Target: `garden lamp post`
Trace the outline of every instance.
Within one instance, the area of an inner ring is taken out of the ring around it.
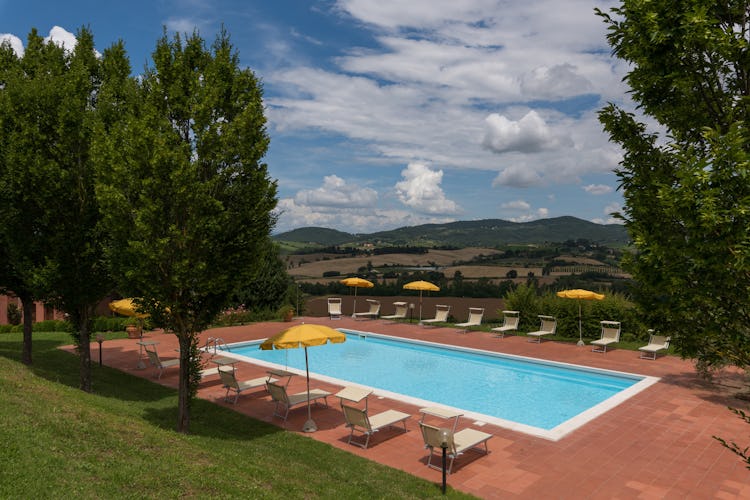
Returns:
[[[446,493],[446,460],[447,448],[449,447],[449,443],[451,435],[451,430],[447,428],[440,428],[440,436],[442,452],[442,494],[445,495]]]
[[[413,303],[409,303],[409,312],[410,310],[409,317],[410,323],[412,323],[413,319],[413,310],[414,312],[415,304]]]
[[[97,332],[96,337],[96,341],[98,342],[99,348],[99,365],[101,368],[102,364],[102,344],[104,340],[104,338],[103,334]]]

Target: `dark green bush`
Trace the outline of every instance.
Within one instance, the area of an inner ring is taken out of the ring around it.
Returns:
[[[63,320],[45,320],[33,324],[32,329],[33,332],[67,332],[71,330],[71,327],[69,323]],[[22,328],[17,331],[22,331]]]
[[[92,331],[96,332],[119,331],[125,331],[125,327],[133,321],[133,318],[123,317],[118,317],[98,316],[92,320]]]
[[[22,313],[17,304],[13,303],[9,303],[7,306],[7,313],[8,323],[12,325],[20,325],[22,318]]]

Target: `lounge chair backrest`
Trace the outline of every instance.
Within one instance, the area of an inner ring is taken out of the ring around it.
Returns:
[[[226,370],[219,367],[218,371],[222,383],[225,387],[229,387],[235,389],[239,389],[239,385],[237,381],[233,370]]]
[[[669,344],[670,338],[662,335],[654,335],[652,334],[649,341],[649,344],[658,345],[662,345],[666,348],[668,348]]]
[[[371,432],[372,430],[369,419],[365,410],[343,404],[342,404],[345,420],[348,425],[368,430],[366,432]]]
[[[481,323],[484,311],[484,308],[469,308],[469,317],[467,322],[480,324]]]
[[[503,327],[517,329],[519,324],[520,316],[518,311],[502,311],[504,316],[504,320]]]
[[[328,310],[329,314],[341,314],[341,310],[342,298],[335,298],[331,297],[333,298],[328,298]]]
[[[540,321],[541,319],[540,331],[555,333],[556,329],[556,318],[549,316],[539,315]]]
[[[366,299],[369,303],[369,311],[367,311],[371,314],[375,314],[379,313],[380,307],[380,302],[376,300],[370,299]]]
[[[419,423],[423,438],[426,447],[437,449],[442,449],[442,433],[440,428],[421,422]],[[447,449],[449,453],[455,454],[455,443],[453,437],[453,432],[451,431],[448,436]]]
[[[406,316],[407,312],[408,306],[406,302],[394,302],[395,310],[395,315],[402,316]]]
[[[435,319],[439,322],[446,322],[450,311],[451,306],[447,305],[436,305],[436,310]]]
[[[288,404],[289,401],[288,396],[284,387],[272,382],[266,382],[266,387],[272,398],[272,400]]]
[[[159,367],[161,364],[160,360],[156,351],[151,349],[148,347],[146,347],[145,350],[148,356],[149,360],[153,367],[154,366]]]
[[[621,330],[621,326],[620,322],[610,321],[601,321],[602,330],[601,337],[602,340],[610,340],[619,341],[620,334]]]

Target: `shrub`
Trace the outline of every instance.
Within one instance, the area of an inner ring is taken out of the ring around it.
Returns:
[[[32,329],[33,332],[67,332],[71,331],[71,325],[67,321],[61,320],[45,320],[33,324]]]
[[[8,323],[11,325],[19,325],[22,319],[22,315],[21,311],[18,306],[14,303],[9,303],[7,306],[7,313]]]
[[[118,331],[125,331],[125,327],[132,322],[132,318],[122,317],[98,316],[93,319],[92,324],[92,331],[95,332]]]

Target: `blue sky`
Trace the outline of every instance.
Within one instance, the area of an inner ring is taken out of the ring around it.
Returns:
[[[309,225],[365,233],[425,223],[492,218],[521,221],[569,215],[600,223],[614,223],[609,214],[620,209],[622,200],[613,171],[622,157],[618,147],[609,143],[595,115],[609,101],[631,109],[623,79],[627,67],[611,57],[603,22],[593,14],[595,6],[607,10],[617,2],[572,0],[219,0],[132,0],[128,2],[52,1],[13,2],[0,0],[0,36],[21,51],[31,27],[59,43],[74,43],[74,33],[83,25],[91,28],[99,52],[119,39],[124,40],[135,74],[150,63],[150,55],[165,26],[169,33],[198,31],[209,45],[223,23],[244,65],[252,69],[263,81],[271,144],[266,159],[271,177],[278,180],[280,217],[275,233]]]

